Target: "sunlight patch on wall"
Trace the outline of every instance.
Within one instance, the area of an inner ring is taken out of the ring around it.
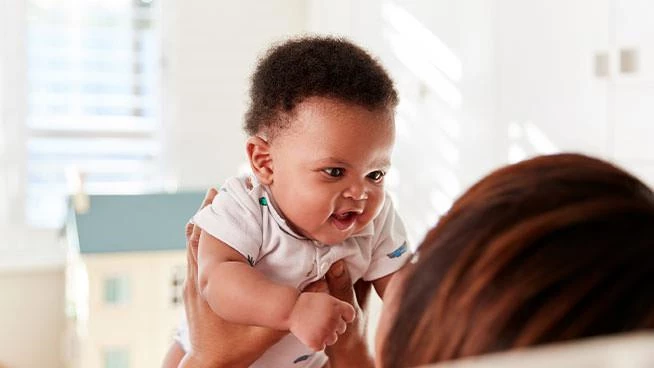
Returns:
[[[536,124],[531,121],[520,122],[516,121],[512,121],[508,123],[507,134],[509,139],[508,158],[508,163],[515,163],[537,155],[545,155],[560,152],[560,150],[546,134]]]
[[[395,29],[400,34],[405,36],[412,44],[417,45],[420,52],[429,63],[437,68],[441,71],[451,80],[455,82],[461,81],[462,73],[462,64],[459,59],[446,44],[405,9],[390,1],[386,1],[383,5],[382,10],[382,15],[385,21]]]
[[[443,41],[398,2],[386,0],[381,7],[381,13],[384,24],[382,35],[390,57],[388,64],[400,95],[400,103],[397,109],[396,124],[397,138],[393,161],[394,168],[388,177],[387,188],[396,194],[398,209],[402,215],[411,240],[419,240],[451,206],[453,199],[460,195],[463,186],[457,172],[461,169],[461,141],[460,110],[463,103],[463,97],[458,85],[464,75],[461,61]]]
[[[527,140],[538,154],[550,154],[554,153],[559,152],[559,150],[549,137],[547,137],[543,131],[536,125],[532,121],[527,121],[524,125]]]
[[[457,109],[461,106],[463,96],[455,84],[462,78],[462,68],[460,60],[454,54],[441,40],[419,21],[404,9],[388,0],[382,7],[382,16],[388,26],[384,30],[384,36],[396,58],[410,71],[445,102],[451,107]]]
[[[460,108],[462,101],[462,97],[460,92],[439,70],[424,59],[420,57],[420,51],[415,48],[410,44],[405,39],[393,34],[387,33],[386,36],[394,53],[403,64],[441,98],[445,102],[452,108]]]

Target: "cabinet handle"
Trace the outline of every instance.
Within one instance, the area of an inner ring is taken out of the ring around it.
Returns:
[[[638,50],[634,48],[624,48],[620,50],[620,72],[624,74],[636,73],[638,70]]]
[[[609,76],[609,57],[608,52],[596,52],[594,58],[594,73],[596,77],[601,78]]]

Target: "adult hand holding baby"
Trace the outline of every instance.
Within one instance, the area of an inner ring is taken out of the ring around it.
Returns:
[[[197,258],[199,237],[201,229],[189,222],[186,228],[187,250],[187,273],[184,288],[184,302],[186,315],[189,322],[189,333],[191,349],[184,357],[178,366],[187,368],[204,367],[248,367],[268,348],[281,339],[287,333],[267,328],[230,323],[218,317],[210,308],[199,292],[198,283],[198,269]],[[204,207],[211,203],[217,194],[216,190],[212,188],[207,193],[200,208]],[[169,366],[164,362],[164,367]]]

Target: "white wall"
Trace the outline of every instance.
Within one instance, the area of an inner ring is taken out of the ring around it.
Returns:
[[[22,221],[24,212],[21,199],[24,192],[24,167],[25,147],[24,143],[25,129],[24,119],[26,99],[24,95],[26,88],[23,70],[25,66],[24,37],[22,20],[24,15],[24,4],[22,0],[0,0],[0,68],[0,231],[4,236],[0,240],[0,251],[3,255],[0,259],[0,267],[10,259],[12,253],[25,251],[23,244],[14,241],[26,235]]]
[[[497,127],[508,137],[509,124],[513,124],[514,137],[511,141],[514,159],[520,158],[515,150],[523,150],[526,156],[563,150],[571,150],[605,156],[609,155],[608,134],[610,133],[607,114],[608,79],[594,76],[593,63],[594,53],[606,50],[609,39],[609,13],[608,0],[557,0],[545,2],[537,1],[499,0],[498,7],[499,18],[497,35],[499,88],[498,115]]]
[[[259,1],[255,0],[233,1],[179,1],[169,0],[164,2],[164,26],[173,32],[165,34],[164,44],[165,60],[165,83],[164,108],[167,172],[166,176],[183,188],[204,188],[222,183],[227,177],[235,174],[239,165],[245,161],[244,136],[241,128],[246,107],[249,78],[259,55],[268,48],[271,42],[304,32],[306,23],[305,1],[294,0]]]
[[[64,274],[62,269],[43,269],[27,271],[0,271],[0,325],[2,329],[0,336],[0,364],[12,368],[28,368],[41,367],[54,368],[63,367],[61,353],[62,335],[64,331]]]
[[[6,221],[7,201],[7,165],[8,165],[6,152],[5,117],[4,94],[6,74],[5,68],[5,53],[4,48],[0,48],[0,223],[4,223]],[[0,15],[0,45],[5,45],[7,42],[7,31],[4,26],[5,24],[4,17]],[[5,0],[0,0],[0,14],[6,14],[7,12],[7,5]]]
[[[654,156],[651,145],[653,135],[654,103],[654,67],[650,60],[654,50],[651,40],[654,29],[651,20],[654,15],[653,3],[643,0],[554,0],[545,2],[536,0],[499,0],[498,5],[498,30],[496,35],[498,75],[498,103],[497,128],[509,137],[504,147],[510,160],[516,160],[536,154],[563,151],[573,151],[587,153],[615,161],[650,184],[654,184]],[[636,50],[636,70],[630,73],[620,72],[620,52],[624,49]],[[595,55],[604,55],[607,61],[606,72],[597,75]]]

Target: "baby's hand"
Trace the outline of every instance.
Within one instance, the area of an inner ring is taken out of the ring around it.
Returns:
[[[339,335],[346,331],[346,323],[352,322],[355,317],[355,310],[351,305],[325,293],[304,292],[299,295],[290,316],[289,321],[289,330],[304,344],[315,351],[319,351],[324,349],[326,345],[333,345],[337,340]]]

